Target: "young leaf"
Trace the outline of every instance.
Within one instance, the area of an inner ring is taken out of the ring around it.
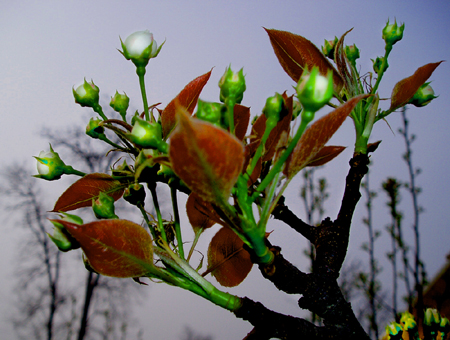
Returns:
[[[177,103],[185,108],[187,112],[192,115],[198,100],[200,94],[203,88],[209,79],[211,74],[212,70],[196,78],[186,85],[182,91],[168,104],[161,114],[161,120],[162,130],[164,138],[167,138],[170,133],[176,125],[176,109]]]
[[[219,217],[210,203],[203,200],[196,194],[192,192],[189,196],[186,205],[186,210],[189,221],[194,230],[195,234],[200,228],[205,229],[209,228],[216,223],[222,223]]]
[[[97,198],[101,192],[105,193],[117,200],[121,197],[126,186],[113,178],[109,175],[101,173],[93,173],[85,176],[74,183],[61,195],[55,204],[52,212],[64,212],[74,210],[83,207],[92,206],[92,198]]]
[[[246,134],[250,118],[250,108],[239,104],[236,104],[234,108],[234,116],[235,134],[238,139],[242,141],[244,138]]]
[[[178,126],[171,136],[169,154],[173,170],[177,175],[189,188],[203,199],[210,202],[222,203],[227,200],[235,183],[242,169],[244,160],[244,149],[242,144],[237,138],[226,131],[211,124],[189,116],[181,106],[177,109]]]
[[[417,69],[415,73],[411,76],[400,81],[395,85],[391,95],[391,105],[389,111],[391,112],[407,104],[409,100],[413,97],[421,85],[423,85],[442,61],[439,62],[427,64]]]
[[[324,146],[306,165],[306,166],[313,167],[324,165],[333,159],[341,153],[345,148],[346,147],[340,146]]]
[[[347,97],[352,97],[358,94],[357,84],[357,80],[358,76],[353,70],[348,62],[344,49],[344,37],[353,29],[350,29],[342,35],[335,47],[335,59],[337,67],[342,79],[343,79],[344,85],[347,91]]]
[[[246,277],[250,271],[253,265],[250,258],[250,254],[245,250],[243,248],[243,242],[229,227],[222,227],[216,234],[211,241],[208,250],[208,269],[211,273],[222,286],[229,287],[233,287],[239,285]]]
[[[360,100],[369,96],[370,95],[361,95],[351,99],[336,109],[315,122],[305,131],[300,140],[294,149],[288,161],[284,170],[284,173],[290,178],[294,177],[297,173],[309,163],[310,163],[345,120]]]
[[[343,85],[343,81],[339,74],[328,60],[323,54],[312,42],[301,36],[289,32],[270,29],[265,29],[268,34],[275,53],[281,65],[285,71],[297,84],[303,71],[306,67],[309,71],[315,66],[319,67],[319,72],[325,77],[330,69],[333,73],[333,80],[335,92],[339,93]]]
[[[73,237],[79,242],[88,261],[90,266],[97,272],[103,275],[117,277],[136,277],[143,276],[147,273],[150,266],[153,266],[152,243],[150,236],[143,227],[130,221],[114,219],[115,220],[105,220],[93,222],[81,225],[72,223],[62,220],[58,220]]]

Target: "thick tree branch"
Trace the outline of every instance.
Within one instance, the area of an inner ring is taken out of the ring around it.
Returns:
[[[309,339],[368,339],[368,335],[364,331],[354,314],[350,304],[346,301],[337,283],[337,279],[346,254],[352,217],[357,203],[361,197],[360,190],[361,181],[368,170],[369,159],[367,155],[355,155],[350,161],[350,169],[346,179],[346,186],[340,210],[337,218],[334,222],[328,218],[322,221],[321,225],[315,228],[306,224],[291,212],[281,200],[274,213],[275,217],[283,221],[298,231],[313,243],[316,248],[316,256],[313,267],[313,273],[307,274],[302,272],[283,257],[280,252],[281,248],[271,246],[271,250],[275,256],[274,261],[269,265],[260,265],[260,269],[264,277],[274,283],[277,288],[289,294],[303,294],[298,304],[301,308],[309,310],[323,318],[325,327],[318,327],[302,319],[282,315],[266,309],[263,305],[246,299],[242,307],[236,312],[237,316],[249,321],[256,327],[246,339],[269,339],[272,335],[282,339],[304,338]]]
[[[326,324],[320,327],[315,325],[310,322],[303,319],[281,314],[268,309],[259,302],[255,302],[247,298],[242,299],[243,304],[235,313],[236,317],[249,321],[255,328],[249,333],[245,339],[250,340],[267,340],[275,337],[279,339],[306,339],[310,340],[321,339],[369,339],[367,335],[361,327],[352,313],[353,318],[343,318],[339,324]],[[346,309],[351,309],[350,305]]]
[[[312,242],[313,241],[314,229],[316,228],[306,223],[295,215],[285,204],[285,200],[284,196],[282,196],[276,206],[272,213],[274,218],[282,221],[298,232],[302,235],[307,239]]]

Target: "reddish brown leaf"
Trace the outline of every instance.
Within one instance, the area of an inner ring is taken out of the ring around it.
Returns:
[[[244,138],[246,134],[250,118],[250,108],[239,104],[237,104],[234,108],[234,116],[235,134],[238,139],[242,141]]]
[[[304,37],[289,32],[270,29],[265,29],[269,36],[273,49],[281,65],[287,74],[297,83],[303,71],[306,68],[310,70],[315,66],[319,67],[319,72],[325,76],[330,69],[333,73],[334,90],[339,93],[343,85],[343,81],[339,74],[319,49],[312,43]]]
[[[313,167],[324,165],[333,159],[341,153],[346,147],[340,146],[324,146],[306,165],[306,166]]]
[[[233,287],[239,285],[246,277],[250,271],[253,265],[250,258],[250,254],[245,250],[243,248],[243,241],[229,228],[223,226],[216,234],[211,241],[208,251],[208,270],[211,270],[211,273],[222,286],[229,287]]]
[[[289,178],[293,177],[312,160],[324,146],[345,120],[360,100],[369,96],[370,95],[361,95],[351,99],[333,111],[313,123],[303,134],[287,162],[284,172]]]
[[[61,195],[55,204],[52,212],[64,212],[77,209],[83,207],[92,206],[92,198],[97,198],[101,191],[114,198],[114,200],[118,200],[122,195],[125,188],[125,185],[114,179],[109,175],[101,173],[93,173],[85,176],[74,183]]]
[[[152,243],[150,236],[143,227],[130,221],[114,219],[115,220],[103,220],[80,225],[61,220],[58,220],[73,237],[79,242],[88,261],[90,266],[97,272],[103,275],[117,277],[135,277],[144,276],[148,271],[148,266],[153,266]]]
[[[222,223],[219,217],[210,203],[203,200],[196,194],[192,192],[189,196],[186,205],[186,210],[189,221],[194,230],[195,234],[200,229],[206,229],[211,227],[216,223]]]
[[[227,200],[235,183],[242,169],[244,161],[244,149],[242,144],[237,138],[226,131],[211,124],[191,117],[181,107],[177,109],[178,125],[170,139],[169,154],[173,170],[182,181],[194,192],[206,201],[220,203]]]
[[[377,141],[373,143],[369,143],[367,146],[367,151],[368,153],[376,151],[378,147],[381,142],[381,140],[380,140],[378,141]]]
[[[167,138],[170,133],[176,125],[176,108],[177,104],[185,108],[187,112],[192,115],[198,100],[200,94],[203,88],[209,79],[211,74],[212,70],[196,78],[186,85],[182,91],[168,104],[161,114],[161,118],[162,130],[164,138]]]
[[[292,115],[293,97],[287,97],[284,93],[283,95],[286,105],[287,106],[283,109],[287,111],[287,113],[284,117],[271,132],[266,142],[262,159],[263,162],[267,161],[273,158],[279,141],[282,134],[285,130],[288,134],[290,130],[290,124],[292,119]],[[263,113],[256,121],[253,125],[252,130],[250,141],[252,143],[258,141],[260,141],[263,136],[266,126],[266,118]]]
[[[347,90],[347,97],[352,97],[358,94],[357,87],[357,79],[358,75],[354,73],[348,62],[345,52],[344,47],[344,37],[353,29],[350,29],[342,35],[335,47],[335,59],[337,67],[342,79],[343,79],[344,85]]]
[[[389,111],[393,111],[407,104],[410,99],[412,98],[419,88],[420,86],[424,84],[434,71],[443,61],[439,61],[441,62],[427,64],[417,69],[415,73],[411,76],[400,81],[395,85],[391,95],[391,105]]]

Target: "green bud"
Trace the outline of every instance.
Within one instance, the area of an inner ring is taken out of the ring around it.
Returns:
[[[135,180],[138,182],[151,182],[155,180],[155,176],[158,169],[155,166],[153,159],[157,152],[152,149],[142,149],[136,158],[134,167],[135,169]]]
[[[54,228],[53,233],[53,235],[47,234],[49,237],[58,248],[60,251],[67,252],[67,251],[79,248],[79,244],[77,248],[73,247],[72,243],[67,236],[62,230],[58,228]]]
[[[103,192],[100,192],[99,196],[95,199],[94,197],[92,200],[92,206],[95,216],[99,219],[117,219],[118,217],[116,214],[115,216],[114,198],[108,195]]]
[[[207,121],[217,126],[221,126],[221,121],[223,114],[226,109],[224,105],[220,103],[210,102],[206,102],[199,99],[198,101],[196,117],[204,121]]]
[[[270,120],[274,122],[275,124],[280,121],[283,117],[282,116],[284,101],[283,96],[278,93],[274,93],[276,94],[272,97],[267,98],[265,106],[263,109],[263,112],[266,117],[268,121]]]
[[[320,75],[318,67],[314,67],[310,73],[305,70],[300,78],[296,89],[298,100],[302,104],[304,111],[313,112],[317,111],[330,101],[333,95],[333,85],[332,72],[328,72],[327,77]]]
[[[79,104],[83,107],[92,107],[98,106],[99,102],[99,88],[94,84],[92,80],[88,83],[84,78],[84,83],[76,88],[77,89],[72,88],[75,102]]]
[[[133,205],[144,204],[146,194],[144,186],[138,183],[132,183],[134,184],[130,184],[128,188],[126,188],[124,192],[123,197],[126,201]]]
[[[345,53],[348,60],[354,68],[355,66],[356,68],[356,61],[359,57],[360,59],[360,52],[358,48],[357,48],[355,44],[349,46],[345,46]]]
[[[338,42],[338,38],[336,36],[334,40],[325,40],[324,45],[323,47],[322,45],[322,51],[325,56],[332,60],[334,60],[334,57],[335,47]]]
[[[162,136],[162,132],[161,125],[157,122],[152,123],[138,117],[135,117],[135,121],[131,133],[127,134],[128,139],[137,145],[146,148],[158,149],[161,143],[163,143]]]
[[[429,85],[430,83],[431,82],[426,82],[420,87],[414,95],[409,101],[408,103],[413,105],[417,107],[422,107],[427,105],[434,99],[438,96],[434,96],[434,92],[433,88]]]
[[[391,340],[396,339],[402,339],[402,336],[403,330],[401,325],[395,322],[391,322],[390,324],[386,326],[386,332]]]
[[[51,222],[54,226],[53,235],[48,234],[51,240],[53,241],[60,251],[67,252],[67,251],[80,248],[80,245],[78,241],[70,235],[70,234],[58,220],[51,220]],[[75,215],[65,213],[61,213],[65,216],[60,219],[73,223],[78,224],[84,224],[81,218]]]
[[[431,326],[440,325],[441,319],[441,317],[437,309],[429,308],[427,308],[424,315],[424,325]]]
[[[126,112],[129,106],[129,102],[130,100],[126,93],[122,94],[119,94],[116,90],[114,97],[111,97],[110,105],[114,110],[120,114],[124,121],[125,121]]]
[[[53,150],[50,144],[50,151],[41,151],[38,157],[34,157],[37,161],[37,170],[39,174],[34,176],[35,177],[40,178],[51,181],[52,180],[56,180],[60,178],[65,173],[66,167],[65,163],[61,159],[58,154]]]
[[[137,67],[145,67],[148,63],[151,58],[155,58],[159,53],[164,43],[158,48],[157,44],[153,37],[153,34],[147,30],[135,32],[128,36],[124,42],[120,39],[123,51],[121,52],[127,60],[131,60]]]
[[[243,69],[236,73],[232,72],[231,67],[228,67],[219,82],[220,92],[220,101],[225,102],[227,98],[233,98],[236,103],[241,103],[242,99],[243,99],[243,95],[246,89],[245,78],[243,73]]]
[[[373,69],[376,74],[378,74],[380,73],[384,58],[385,57],[377,57],[375,60],[371,59],[373,63]],[[389,66],[387,62],[386,62],[384,72]]]
[[[449,333],[450,329],[450,323],[448,318],[442,316],[440,324],[440,328],[439,329],[442,334],[441,339],[445,339],[446,335]]]
[[[389,19],[386,25],[383,29],[382,32],[382,37],[384,41],[385,39],[386,45],[391,47],[397,42],[401,40],[403,36],[403,32],[405,27],[405,24],[401,25],[400,28],[397,24],[395,19],[394,24],[389,24]]]
[[[104,135],[104,127],[99,124],[103,121],[99,119],[97,119],[91,118],[87,126],[86,127],[86,134],[91,137],[95,139],[98,139],[100,135]]]

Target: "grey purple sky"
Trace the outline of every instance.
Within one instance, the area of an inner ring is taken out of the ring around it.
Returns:
[[[148,29],[159,44],[166,38],[166,43],[158,57],[151,61],[147,69],[146,81],[150,103],[162,102],[162,108],[191,80],[214,67],[212,75],[201,96],[203,100],[218,101],[218,80],[228,65],[237,70],[243,66],[248,89],[241,104],[251,106],[253,116],[260,113],[266,97],[287,90],[291,95],[293,83],[279,65],[263,27],[289,31],[304,36],[320,47],[325,39],[331,39],[353,28],[346,38],[347,44],[355,43],[361,51],[361,58],[357,62],[362,74],[372,71],[370,60],[385,53],[381,31],[388,19],[406,23],[404,39],[395,46],[389,61],[390,66],[380,87],[380,97],[388,98],[396,82],[411,75],[421,65],[447,59],[450,54],[450,1],[396,1],[339,1],[335,0],[293,1],[242,0],[212,1],[93,1],[89,0],[67,1],[3,1],[0,5],[0,109],[3,129],[0,135],[2,165],[25,161],[29,164],[30,174],[35,173],[35,161],[30,157],[49,147],[46,141],[37,134],[44,126],[54,129],[75,124],[84,129],[87,122],[83,120],[89,112],[74,103],[71,88],[85,79],[92,79],[100,88],[104,108],[116,90],[125,91],[131,99],[131,109],[143,109],[133,65],[115,50],[120,48],[119,35],[124,39],[134,31]],[[430,79],[438,98],[422,110],[412,107],[408,112],[412,132],[417,134],[413,157],[415,165],[423,170],[417,184],[424,189],[419,201],[425,208],[421,221],[423,256],[430,276],[434,275],[444,263],[446,254],[450,251],[450,234],[448,218],[450,182],[448,178],[450,159],[448,151],[450,118],[448,107],[450,68],[448,62],[440,65]],[[145,339],[180,339],[184,326],[188,325],[204,334],[212,334],[216,340],[243,338],[251,329],[251,325],[187,292],[160,284],[152,284],[138,311]],[[372,141],[383,140],[377,152],[373,154],[372,187],[377,190],[382,180],[389,176],[407,179],[406,167],[400,156],[403,152],[403,140],[396,132],[400,124],[399,116],[394,113],[387,119],[394,133],[382,122],[375,126]],[[15,339],[7,319],[11,309],[12,266],[19,235],[10,221],[2,219],[2,236],[0,240],[0,328],[3,339]],[[348,120],[332,140],[332,144],[348,146],[347,150],[331,163],[318,172],[316,176],[327,176],[331,192],[325,212],[335,219],[340,201],[354,138],[352,122]],[[260,300],[270,308],[295,315],[303,315],[296,305],[296,297],[277,294],[276,289],[263,279],[255,268],[246,281],[230,292]],[[303,254],[304,241],[300,237],[275,221],[267,229],[275,229],[270,241],[282,246],[287,258],[304,270],[308,264]],[[355,259],[367,260],[358,247],[366,238],[366,229],[361,222],[364,210],[362,201],[354,219],[348,263]],[[375,221],[377,229],[384,231],[389,220],[383,194],[379,193]],[[302,206],[296,201],[300,181],[294,181],[288,194],[290,207],[302,216]],[[49,209],[63,187],[52,183],[49,187]],[[383,259],[389,243],[387,238],[379,242],[378,256]],[[401,209],[408,215],[409,198],[404,194]],[[386,281],[390,270],[388,264],[383,263]],[[405,228],[409,228],[411,220],[406,217]],[[385,109],[390,102],[384,101],[380,105]]]

